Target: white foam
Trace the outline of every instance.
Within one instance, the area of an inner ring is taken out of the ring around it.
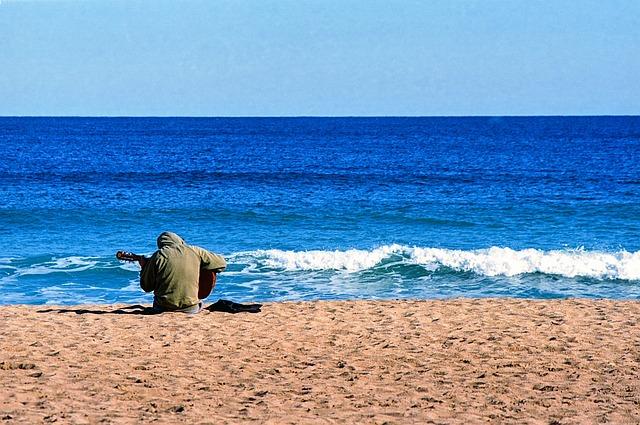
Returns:
[[[128,262],[127,263],[123,263],[118,265],[117,267],[123,270],[130,271],[138,272],[140,269],[138,263]]]
[[[545,251],[531,248],[521,250],[499,247],[475,250],[456,250],[436,248],[410,247],[394,244],[370,250],[323,251],[319,250],[306,251],[262,250],[240,253],[233,256],[246,262],[257,261],[260,266],[287,271],[334,270],[343,270],[349,272],[357,272],[377,267],[395,255],[401,257],[383,265],[387,267],[400,263],[419,265],[433,271],[444,267],[463,272],[471,272],[486,276],[511,276],[533,273],[542,273],[570,277],[588,277],[606,279],[640,280],[640,251],[634,253],[625,251],[612,252],[586,251],[581,249]]]
[[[52,273],[63,272],[67,273],[72,272],[80,272],[90,269],[96,265],[98,261],[92,257],[77,257],[74,256],[70,257],[66,257],[39,264],[36,264],[27,268],[18,270],[17,275],[44,275]]]
[[[130,279],[128,282],[127,286],[124,287],[119,290],[130,292],[134,292],[136,293],[140,291],[140,284],[138,279]]]
[[[19,258],[9,257],[0,257],[0,264],[9,264],[17,260],[19,260]]]
[[[534,249],[515,250],[508,248],[491,247],[485,250],[466,251],[431,248],[412,248],[408,250],[410,258],[418,264],[443,266],[451,268],[457,271],[467,271],[487,276],[511,276],[529,273],[541,273],[559,275],[567,277],[585,277],[634,280],[640,279],[640,252],[632,253],[622,251],[613,253],[597,252],[591,252],[580,250],[563,250],[545,251]]]
[[[395,252],[401,249],[401,245],[392,245],[381,247],[370,251],[353,249],[345,251],[324,251],[320,250],[304,251],[286,251],[274,249],[270,250],[260,250],[249,253],[263,261],[264,265],[271,268],[283,269],[287,271],[326,270],[326,269],[337,270],[345,270],[351,272],[355,272],[371,268],[375,266]]]

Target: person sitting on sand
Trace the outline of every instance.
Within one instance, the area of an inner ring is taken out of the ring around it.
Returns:
[[[154,292],[153,310],[158,313],[168,311],[189,313],[194,314],[202,311],[203,303],[198,297],[199,285],[199,277],[201,270],[206,270],[216,273],[223,271],[227,264],[223,257],[196,246],[189,245],[177,234],[170,232],[163,232],[158,236],[157,241],[158,250],[148,259],[144,258],[137,259],[141,267],[140,278],[140,286],[146,292]]]

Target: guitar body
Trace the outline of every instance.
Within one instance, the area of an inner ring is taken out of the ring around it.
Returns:
[[[199,276],[199,285],[198,298],[202,300],[208,297],[214,289],[218,275],[214,271],[203,269],[201,269]],[[123,251],[118,251],[116,254],[116,258],[122,261],[148,261],[146,257]]]
[[[214,288],[216,283],[217,278],[216,273],[210,270],[202,269],[201,268],[199,278],[199,285],[198,298],[202,300],[206,298],[210,295]]]

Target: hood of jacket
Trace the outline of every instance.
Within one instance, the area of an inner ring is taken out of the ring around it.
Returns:
[[[160,249],[166,246],[175,245],[185,245],[184,240],[180,236],[175,233],[166,231],[160,234],[157,239],[157,243],[158,249]]]

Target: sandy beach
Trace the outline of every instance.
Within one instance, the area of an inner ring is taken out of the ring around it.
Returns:
[[[124,306],[8,306],[0,307],[0,423],[257,423],[283,424],[288,423],[539,423],[543,424],[640,423],[640,302],[573,300],[549,301],[476,299],[437,301],[370,301],[279,303],[265,304],[260,314],[207,312],[192,316],[178,314],[142,315]]]

